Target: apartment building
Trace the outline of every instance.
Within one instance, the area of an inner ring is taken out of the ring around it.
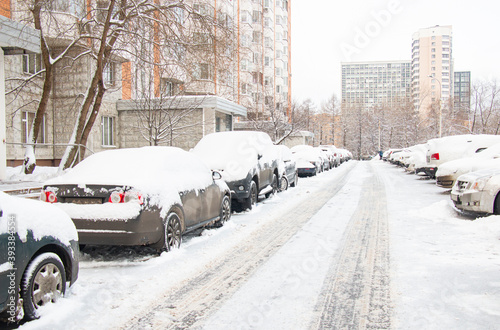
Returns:
[[[452,26],[438,26],[421,29],[412,35],[412,50],[411,69],[412,73],[411,82],[413,103],[415,108],[424,116],[428,113],[433,104],[439,104],[441,106],[451,97],[453,97],[454,77],[452,43]]]
[[[397,102],[408,99],[410,95],[411,72],[410,61],[374,61],[370,62],[345,62],[341,63],[341,68],[342,104],[359,104],[366,108],[371,108],[377,105],[386,104],[391,105]]]
[[[139,38],[125,51],[115,53],[106,65],[103,78],[107,89],[98,115],[86,145],[89,153],[114,148],[137,147],[152,144],[170,144],[186,149],[192,148],[206,133],[233,129],[233,123],[248,116],[264,120],[271,109],[287,110],[291,102],[290,31],[290,0],[188,0],[184,2],[196,13],[215,19],[218,23],[216,28],[209,33],[193,28],[189,42],[198,45],[199,56],[191,56],[183,49],[168,43],[154,25],[140,27],[140,34],[149,36],[153,42],[140,42]],[[79,104],[91,77],[95,64],[91,56],[80,56],[81,49],[77,48],[55,67],[56,75],[48,108],[37,143],[36,154],[39,165],[58,165],[74,127]],[[26,143],[41,92],[42,76],[31,79],[30,87],[17,94],[7,94],[7,157],[9,166],[19,165],[24,157],[23,143]],[[53,18],[63,23],[70,33],[83,33],[85,18],[92,14],[99,20],[106,13],[107,1],[87,0],[53,1],[50,9]],[[178,118],[177,125],[185,130],[177,130],[175,139],[156,140],[144,138],[146,126],[152,122],[146,114],[166,110]],[[9,57],[5,64],[5,77],[27,77],[43,70],[40,54],[32,53]],[[15,21],[29,22],[29,13],[26,9],[26,1],[12,0],[0,12]],[[55,50],[68,44],[72,36],[58,36],[54,35],[49,41]],[[176,24],[187,24],[187,14],[180,10],[175,13]],[[74,26],[81,30],[69,30]],[[151,57],[145,60],[144,53]],[[175,66],[164,64],[174,62]]]

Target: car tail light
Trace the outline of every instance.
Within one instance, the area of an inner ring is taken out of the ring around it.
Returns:
[[[57,197],[55,193],[51,191],[42,191],[41,196],[41,200],[45,202],[52,203],[56,203],[57,201]]]
[[[141,205],[143,204],[143,197],[141,193],[135,190],[130,190],[125,192],[119,191],[115,191],[110,195],[109,200],[110,203],[119,203],[136,202]]]
[[[435,160],[439,160],[439,153],[435,153],[431,155],[431,159]]]
[[[109,200],[109,202],[112,203],[123,203],[124,201],[124,196],[123,192],[119,191],[115,191],[110,195]]]
[[[124,202],[136,202],[140,204],[141,206],[143,203],[143,197],[141,193],[135,190],[130,190],[124,193]]]

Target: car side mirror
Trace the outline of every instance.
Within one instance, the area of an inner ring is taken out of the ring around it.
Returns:
[[[222,179],[222,175],[217,171],[213,171],[212,174],[212,176],[214,180],[218,180]]]

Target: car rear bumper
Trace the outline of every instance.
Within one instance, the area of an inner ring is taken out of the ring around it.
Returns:
[[[299,168],[297,169],[299,176],[308,176],[315,175],[316,173],[316,168]]]
[[[436,184],[441,187],[446,188],[452,188],[454,184],[455,180],[454,176],[452,175],[447,175],[445,176],[440,176],[436,178]]]
[[[163,224],[161,219],[159,210],[155,208],[142,210],[139,205],[126,205],[127,203],[113,205],[109,204],[95,205],[83,205],[59,203],[53,204],[66,211],[73,221],[78,232],[80,244],[101,245],[149,245],[157,242],[163,237]],[[83,217],[86,213],[87,217]]]

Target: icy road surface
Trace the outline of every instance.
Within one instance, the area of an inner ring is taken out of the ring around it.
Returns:
[[[447,191],[436,186],[433,181],[404,173],[401,169],[380,161],[362,162],[352,161],[315,177],[300,179],[297,187],[263,201],[252,211],[234,215],[224,227],[188,235],[179,250],[157,256],[148,249],[110,248],[86,249],[81,261],[79,278],[63,300],[44,309],[42,318],[22,325],[21,329],[355,329],[496,329],[500,323],[500,217],[495,216],[474,220],[457,214],[451,205]]]

